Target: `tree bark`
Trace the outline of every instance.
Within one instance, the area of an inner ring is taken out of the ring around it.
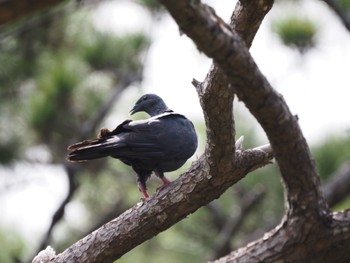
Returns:
[[[74,263],[85,262],[112,262],[120,257],[138,245],[165,230],[195,211],[202,206],[219,197],[229,187],[242,178],[249,172],[269,163],[272,157],[271,153],[257,149],[253,150],[237,151],[235,155],[235,160],[234,171],[227,174],[210,175],[211,168],[204,155],[192,164],[189,170],[173,182],[145,202],[141,202],[125,212],[117,218],[111,221],[77,242],[64,251],[53,258],[50,262]],[[225,172],[225,168],[221,172]]]
[[[245,104],[264,129],[270,141],[276,159],[279,165],[284,186],[287,205],[286,215],[281,225],[260,239],[216,262],[273,262],[279,260],[290,262],[348,262],[350,258],[348,251],[349,243],[349,220],[346,216],[348,212],[339,213],[339,217],[335,218],[329,210],[321,191],[320,182],[310,151],[299,127],[296,117],[292,115],[282,96],[272,89],[266,78],[262,75],[236,31],[231,31],[213,11],[212,9],[198,1],[172,1],[162,0],[164,4],[177,22],[183,32],[189,36],[201,51],[214,60],[224,72],[230,84],[229,86]],[[242,1],[241,4],[254,2],[257,7],[266,8],[263,1]]]

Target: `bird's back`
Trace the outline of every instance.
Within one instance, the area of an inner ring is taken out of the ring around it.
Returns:
[[[197,147],[197,136],[192,122],[182,115],[173,113],[167,113],[159,116],[151,118],[146,121],[135,121],[124,125],[124,129],[131,129],[127,132],[122,132],[116,136],[125,136],[123,140],[125,146],[123,150],[120,149],[111,154],[111,156],[117,158],[130,165],[137,166],[143,169],[148,169],[152,170],[157,169],[164,172],[176,170],[184,164],[194,153]]]

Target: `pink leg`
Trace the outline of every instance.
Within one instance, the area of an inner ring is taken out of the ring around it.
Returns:
[[[169,184],[169,183],[172,181],[168,180],[164,175],[161,179],[163,183],[161,187],[163,187]]]
[[[141,192],[143,196],[141,198],[142,201],[144,201],[148,199],[149,197],[149,195],[146,188],[143,186],[141,185],[143,184],[138,184],[138,188],[140,192]]]
[[[157,191],[161,190],[163,188],[167,185],[171,183],[171,181],[166,178],[162,172],[156,171],[155,172],[155,173],[157,176],[158,177],[162,180],[163,184],[159,187],[158,186]]]

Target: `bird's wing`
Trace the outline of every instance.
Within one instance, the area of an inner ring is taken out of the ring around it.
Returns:
[[[110,155],[117,157],[125,157],[141,159],[159,158],[164,156],[165,152],[164,146],[161,140],[164,133],[164,127],[162,127],[160,120],[156,118],[148,118],[150,119],[133,121],[126,123],[122,124],[122,129],[119,125],[112,133],[113,133],[120,138],[120,141],[110,144]],[[122,142],[124,144],[120,147]],[[121,132],[116,132],[118,130]]]
[[[124,126],[125,125],[133,121],[129,120],[126,120],[120,124],[112,131],[106,128],[102,128],[99,133],[96,139],[91,139],[76,143],[69,146],[68,146],[67,150],[68,150],[72,151],[77,149],[100,144],[106,140],[103,140],[110,137],[113,135],[119,134],[123,132],[128,132],[129,130],[130,129],[125,129]]]
[[[193,139],[191,138],[192,134],[196,142],[196,135],[192,123],[186,119],[183,115],[171,112],[167,112],[150,118],[146,120],[133,121],[124,124],[123,127],[131,131],[126,139],[126,142],[128,146],[126,150],[131,150],[127,153],[131,156],[139,156],[139,158],[151,158],[155,157],[168,159],[175,158],[181,158],[187,156],[187,151],[192,151],[191,146],[188,142]],[[191,128],[193,128],[193,134],[191,132]]]
[[[67,159],[71,161],[80,161],[101,158],[109,155],[120,159],[127,158],[147,159],[164,157],[164,148],[159,141],[159,134],[160,132],[158,120],[155,118],[151,118],[146,120],[132,121],[128,120],[117,126],[113,131],[100,133],[101,134],[100,138],[82,141],[74,144],[67,148],[71,151],[68,155]]]
[[[189,147],[184,138],[188,136],[188,130],[182,127],[189,123],[183,115],[172,113],[166,113],[144,120],[130,121],[126,121],[119,125],[112,131],[108,131],[100,132],[100,138],[84,141],[71,145],[68,149],[72,151],[68,156],[68,160],[74,161],[95,159],[110,156],[124,160],[130,159],[149,160],[156,158],[160,159],[185,158],[193,154],[192,149],[186,149]],[[187,151],[191,151],[190,155]]]
[[[98,143],[100,139],[96,138],[97,139],[85,140],[81,142],[76,143],[69,146],[68,146],[67,150],[71,151],[79,149],[79,148],[83,148],[88,146],[93,145]]]

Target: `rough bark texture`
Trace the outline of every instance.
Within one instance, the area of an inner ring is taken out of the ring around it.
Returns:
[[[217,262],[271,262],[282,260],[289,262],[347,262],[350,258],[347,252],[349,245],[349,220],[345,218],[339,219],[334,219],[321,192],[320,181],[307,144],[298,125],[297,118],[292,115],[282,96],[275,92],[257,67],[236,31],[230,31],[227,26],[222,24],[222,20],[216,16],[212,9],[198,1],[170,1],[162,0],[184,33],[188,35],[196,44],[199,49],[214,60],[222,69],[229,81],[229,86],[245,104],[264,129],[271,143],[275,157],[279,165],[285,189],[285,194],[288,207],[284,220],[279,227],[267,234],[261,239],[223,258]],[[256,6],[265,9],[269,8],[261,1],[246,1],[242,4],[249,2],[255,2]],[[334,255],[334,249],[339,250],[338,254]]]
[[[50,262],[112,262],[139,244],[170,227],[177,222],[219,196],[229,187],[243,177],[250,171],[268,163],[271,157],[270,152],[257,149],[247,151],[235,150],[232,105],[233,95],[237,94],[264,129],[270,141],[276,159],[280,168],[287,203],[286,214],[280,225],[260,239],[216,261],[217,262],[350,262],[350,210],[331,213],[323,195],[313,159],[298,124],[297,118],[293,116],[283,98],[270,85],[258,68],[249,53],[248,49],[263,18],[274,2],[270,0],[246,0],[238,2],[231,21],[232,27],[223,22],[215,13],[213,9],[197,0],[163,0],[161,1],[178,24],[181,30],[193,40],[198,49],[214,60],[214,64],[203,82],[194,81],[201,101],[207,127],[207,143],[205,153],[195,162],[187,172],[149,200],[138,204],[73,245],[65,251],[53,258]]]
[[[233,173],[226,174],[218,176],[213,176],[209,173],[210,169],[208,162],[205,161],[205,156],[194,162],[189,170],[178,179],[170,184],[148,200],[137,204],[133,207],[125,212],[117,218],[104,225],[76,243],[49,262],[63,262],[67,263],[72,262],[112,262],[139,244],[149,239],[173,225],[223,193],[229,187],[243,177],[250,171],[269,163],[272,157],[272,154],[259,150],[237,151],[235,164]]]

